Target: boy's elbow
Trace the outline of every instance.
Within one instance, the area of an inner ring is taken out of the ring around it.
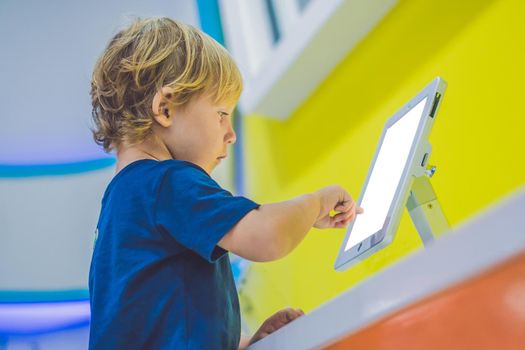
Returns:
[[[269,261],[273,261],[278,260],[288,255],[292,251],[293,247],[288,237],[287,233],[283,228],[278,225],[271,225],[269,234],[268,236],[272,238],[269,240],[267,257]]]
[[[285,235],[279,226],[269,221],[259,226],[256,238],[251,242],[252,248],[252,254],[248,259],[255,262],[269,262],[281,259],[287,255],[291,251]]]
[[[289,251],[283,247],[278,244],[274,243],[272,244],[271,244],[266,247],[266,251],[262,254],[261,259],[259,262],[269,262],[278,260],[288,255]]]
[[[260,210],[254,210],[246,215],[218,245],[248,260],[256,262],[268,262],[278,260],[286,256],[293,248],[292,243],[287,234],[285,226],[273,217],[269,219],[267,215],[261,215]]]
[[[286,256],[289,252],[289,251],[280,247],[276,246],[266,246],[266,247],[256,254],[250,259],[249,260],[256,262],[269,262],[278,260]]]
[[[272,248],[268,247],[265,247],[265,249],[263,249],[257,253],[248,258],[247,259],[254,262],[271,262],[277,260],[285,256],[282,253],[277,251]]]

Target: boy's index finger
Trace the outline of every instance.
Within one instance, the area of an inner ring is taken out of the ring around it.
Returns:
[[[353,200],[348,200],[343,202],[342,202],[336,206],[335,210],[339,211],[340,212],[347,212],[351,210],[354,207],[355,203]]]

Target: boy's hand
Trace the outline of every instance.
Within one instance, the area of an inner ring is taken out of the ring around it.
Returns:
[[[356,215],[363,213],[363,208],[357,207],[356,204],[350,195],[341,186],[333,185],[321,189],[314,193],[319,196],[321,207],[319,215],[313,226],[317,228],[345,228],[351,221],[355,219]],[[333,216],[329,216],[332,210],[340,212]]]
[[[287,308],[277,312],[266,320],[252,337],[249,343],[251,345],[261,339],[265,337],[304,314],[304,312],[300,309]]]

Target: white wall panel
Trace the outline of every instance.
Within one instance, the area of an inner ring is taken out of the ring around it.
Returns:
[[[102,197],[106,186],[114,174],[114,168],[110,167],[105,169],[72,175],[6,179],[0,179],[0,290],[38,290],[86,288],[89,265],[91,257],[94,230],[96,226]]]

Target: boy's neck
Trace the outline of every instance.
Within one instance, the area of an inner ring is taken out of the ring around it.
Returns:
[[[173,158],[169,152],[163,144],[159,144],[150,138],[137,145],[132,146],[122,145],[118,148],[117,153],[117,160],[116,173],[117,173],[126,166],[135,161],[143,159],[151,159],[159,161],[173,159]]]

